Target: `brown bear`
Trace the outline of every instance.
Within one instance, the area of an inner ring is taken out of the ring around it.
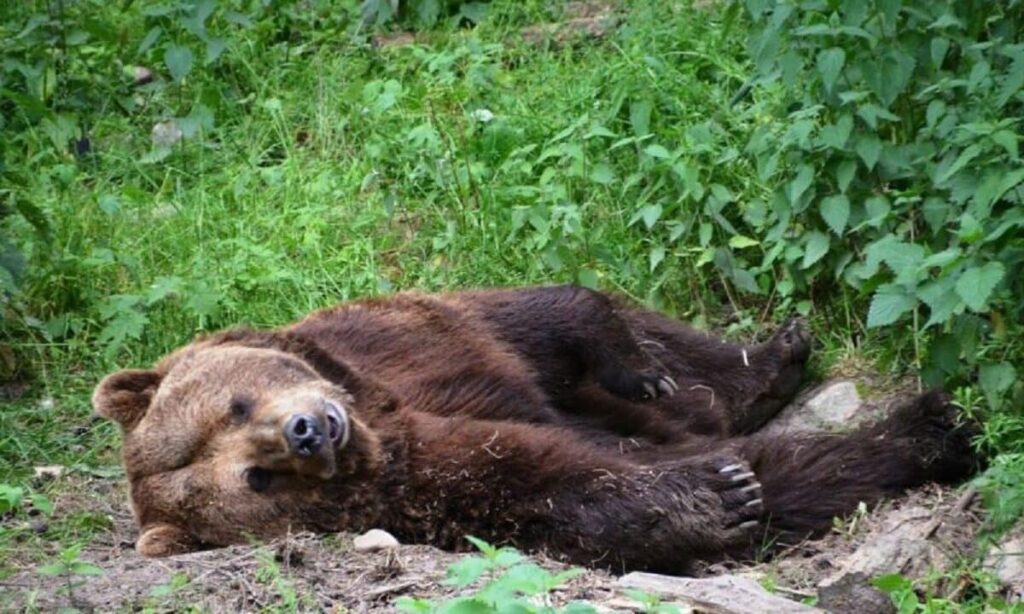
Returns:
[[[755,432],[797,392],[811,344],[800,323],[788,323],[764,344],[744,347],[698,333],[667,317],[587,289],[568,286],[431,295],[412,293],[342,304],[275,331],[231,330],[200,339],[166,357],[150,370],[125,370],[106,377],[94,393],[94,407],[123,428],[123,454],[142,555],[159,556],[300,530],[361,531],[379,526],[405,541],[458,549],[467,535],[558,555],[577,564],[685,573],[693,561],[747,553],[763,544],[801,538],[830,527],[834,517],[926,481],[959,481],[976,469],[969,428],[944,396],[935,392],[914,399],[879,423],[848,434],[760,435]]]

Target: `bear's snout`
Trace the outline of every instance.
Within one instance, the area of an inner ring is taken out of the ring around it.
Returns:
[[[323,432],[315,417],[307,414],[299,414],[291,417],[285,425],[285,437],[292,452],[300,456],[307,457],[312,456],[320,450],[323,444],[324,436]]]
[[[343,447],[347,442],[349,435],[348,419],[343,409],[333,402],[327,400],[323,401],[323,413],[298,413],[289,417],[284,426],[284,435],[290,450],[294,454],[301,457],[310,457],[316,455],[328,441],[332,447],[339,448]]]

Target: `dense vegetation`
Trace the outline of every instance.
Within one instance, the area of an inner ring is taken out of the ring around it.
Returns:
[[[996,529],[1012,524],[1024,507],[1024,391],[1017,370],[1024,348],[1024,167],[1019,154],[1024,80],[1024,4],[1016,0],[750,0],[693,7],[687,3],[639,0],[625,4],[622,23],[602,40],[538,44],[520,35],[521,27],[560,19],[565,5],[537,0],[481,2],[412,1],[396,16],[392,0],[293,0],[169,1],[33,0],[0,6],[0,380],[5,400],[0,427],[0,513],[27,495],[32,466],[54,463],[101,475],[116,465],[114,429],[91,420],[87,394],[100,376],[116,366],[142,365],[200,332],[235,324],[276,325],[338,300],[395,290],[570,281],[622,292],[702,325],[749,337],[794,311],[808,316],[822,344],[818,368],[852,362],[945,388],[986,423],[982,446],[996,454],[983,482]],[[68,542],[82,541],[105,525],[84,512],[58,529]],[[375,31],[417,28],[416,45],[375,45]]]

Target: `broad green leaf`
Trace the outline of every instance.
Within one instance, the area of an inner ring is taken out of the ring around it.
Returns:
[[[1011,159],[1015,160],[1019,159],[1018,137],[1015,132],[1008,130],[998,130],[990,136],[994,142],[1005,149]]]
[[[945,59],[950,47],[950,43],[949,39],[942,37],[934,37],[930,43],[930,58],[932,63],[935,68],[940,68]]]
[[[866,133],[859,136],[856,140],[854,147],[856,152],[869,170],[873,170],[879,158],[882,146],[881,140],[873,133]]]
[[[812,231],[807,235],[801,268],[806,269],[820,260],[829,251],[830,243],[828,236],[818,231]]]
[[[828,92],[832,91],[835,83],[839,76],[845,63],[846,54],[842,48],[837,47],[833,47],[820,52],[817,57],[817,66],[818,70],[821,75],[823,84]]]
[[[466,556],[449,566],[444,583],[456,586],[461,588],[473,583],[484,573],[493,567],[488,559],[478,556]]]
[[[53,563],[40,566],[35,570],[41,575],[52,576],[61,575],[67,573],[68,569],[63,563]]]
[[[820,211],[822,217],[831,230],[838,236],[843,236],[850,214],[850,200],[844,195],[833,195],[822,200]]]
[[[116,215],[120,210],[120,202],[117,196],[110,194],[103,194],[98,199],[98,204],[100,209],[106,214],[110,216]]]
[[[579,271],[577,275],[577,283],[587,288],[596,289],[599,287],[599,277],[597,272],[592,269],[584,268]]]
[[[28,497],[32,503],[33,508],[45,515],[51,515],[54,509],[54,505],[50,499],[44,495],[40,494],[33,494]]]
[[[976,144],[972,144],[964,149],[952,165],[937,178],[937,182],[941,184],[947,181],[980,154],[982,150],[980,146]]]
[[[1020,90],[1024,85],[1024,54],[1018,53],[1014,58],[1006,73],[1006,77],[1002,81],[996,101],[997,107],[1001,108],[1007,104]]]
[[[672,154],[664,147],[658,144],[652,144],[647,146],[644,150],[646,154],[654,158],[663,159],[668,159],[672,157]]]
[[[979,369],[979,382],[986,399],[993,408],[997,409],[1001,406],[1004,393],[1014,384],[1017,378],[1015,369],[1010,363],[1002,362],[993,364],[984,364]]]
[[[699,226],[698,235],[699,242],[702,247],[707,247],[710,243],[712,236],[713,228],[711,224],[703,221]]]
[[[742,249],[748,247],[755,246],[761,244],[756,240],[743,235],[736,235],[731,237],[728,243],[729,247],[735,249]]]
[[[943,276],[936,280],[926,282],[917,289],[917,297],[927,306],[930,312],[930,316],[924,328],[946,323],[955,313],[963,310],[963,304],[954,288],[954,282],[950,276]]]
[[[651,205],[648,205],[640,209],[639,213],[640,217],[644,223],[645,227],[649,230],[655,225],[662,215],[663,209],[660,204],[655,204]]]
[[[590,179],[596,183],[603,185],[608,185],[614,183],[616,179],[616,176],[611,166],[606,163],[602,162],[594,165],[591,170],[590,175]]]
[[[789,201],[792,206],[796,207],[800,199],[813,182],[814,174],[814,169],[811,165],[805,164],[799,168],[796,177],[792,180],[788,186],[788,195]]]
[[[928,105],[926,109],[926,125],[930,128],[934,127],[940,118],[945,114],[947,107],[945,102],[940,99],[933,99]]]
[[[853,120],[852,116],[848,114],[844,114],[839,118],[835,124],[823,127],[820,133],[820,141],[824,146],[835,149],[843,149],[852,132],[853,124]]]
[[[417,14],[421,23],[426,26],[431,27],[435,25],[440,15],[441,9],[439,0],[420,0],[416,5]]]
[[[869,197],[865,202],[865,208],[867,216],[866,224],[877,227],[888,215],[891,209],[890,200],[883,195]]]
[[[175,44],[170,44],[165,48],[164,61],[172,77],[175,81],[180,82],[190,73],[193,65],[193,56],[191,50],[186,47]]]
[[[961,275],[956,284],[956,290],[959,296],[970,309],[977,312],[982,312],[987,308],[990,296],[995,288],[1005,275],[1005,269],[1001,262],[992,261],[982,266],[969,268]]]
[[[652,103],[647,100],[634,101],[630,106],[630,122],[633,128],[634,134],[638,137],[644,137],[650,133],[650,120],[652,109]]]
[[[850,159],[841,161],[836,169],[836,178],[838,186],[841,192],[845,193],[846,192],[856,173],[857,164],[855,160],[848,160]]]
[[[909,295],[902,286],[895,284],[884,284],[878,288],[872,299],[868,315],[867,326],[871,328],[885,326],[894,323],[914,308],[916,301],[913,296]]]
[[[649,253],[649,269],[652,273],[665,258],[665,247],[658,245],[651,249]]]
[[[76,561],[70,565],[70,572],[75,575],[90,576],[96,576],[103,575],[104,573],[103,569],[96,565],[88,562]]]

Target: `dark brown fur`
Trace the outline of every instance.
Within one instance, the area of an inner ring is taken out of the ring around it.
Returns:
[[[96,390],[94,406],[124,427],[124,458],[144,555],[160,555],[304,528],[326,531],[385,528],[404,541],[458,548],[467,534],[561,555],[575,562],[624,569],[684,572],[692,561],[748,552],[753,543],[801,537],[830,527],[832,518],[929,480],[957,481],[974,470],[969,428],[957,427],[957,413],[943,396],[934,393],[914,399],[883,422],[850,434],[765,437],[755,431],[797,392],[810,343],[800,324],[789,323],[764,344],[744,348],[696,332],[666,317],[574,286],[437,295],[406,294],[339,305],[277,331],[229,331],[198,341],[165,358],[154,370],[130,370],[110,375]],[[280,427],[294,411],[317,413],[326,402],[346,409],[352,437],[311,459],[289,455]],[[252,471],[264,478],[254,492]]]

